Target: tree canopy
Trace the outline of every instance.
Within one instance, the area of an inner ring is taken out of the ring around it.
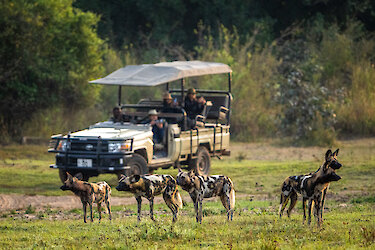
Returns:
[[[0,126],[7,127],[9,135],[15,135],[21,128],[22,124],[32,116],[34,112],[61,104],[67,107],[87,106],[95,102],[98,94],[98,89],[87,84],[87,80],[100,75],[102,71],[101,47],[103,42],[96,34],[97,16],[91,13],[86,13],[72,6],[72,0],[51,1],[45,0],[4,0],[1,5],[0,12],[0,109]]]

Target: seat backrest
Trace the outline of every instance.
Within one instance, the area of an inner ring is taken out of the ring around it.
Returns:
[[[229,107],[229,96],[227,95],[222,95],[218,96],[205,96],[205,99],[212,102],[212,106],[209,110],[206,118],[209,119],[218,119],[219,117],[219,113],[220,107],[230,108]]]
[[[203,94],[203,97],[207,100],[205,101],[210,101],[212,102],[212,106],[209,109],[208,113],[206,117],[208,119],[215,119],[215,120],[219,118],[219,110],[221,106],[226,107],[224,108],[229,108],[229,96],[227,95],[210,95],[204,96]],[[172,95],[173,100],[175,100],[176,99],[180,104],[181,102],[181,95],[179,94],[174,94],[176,95]]]

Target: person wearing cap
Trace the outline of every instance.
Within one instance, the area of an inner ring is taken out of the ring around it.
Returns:
[[[206,100],[202,97],[201,96],[198,100],[196,96],[196,90],[193,88],[189,88],[191,89],[188,89],[186,98],[185,99],[185,103],[184,108],[186,112],[189,119],[194,120],[196,116],[202,114]]]
[[[153,138],[153,142],[156,144],[162,144],[164,135],[164,125],[162,121],[158,120],[158,112],[154,109],[153,109],[148,112],[148,119],[142,123],[145,124],[149,124],[152,126]]]
[[[181,109],[176,105],[178,105],[177,101],[174,102],[170,93],[169,92],[165,92],[163,95],[163,107],[161,111],[164,113],[180,113],[181,111]]]

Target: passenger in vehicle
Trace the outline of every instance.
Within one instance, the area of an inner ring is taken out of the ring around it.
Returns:
[[[169,92],[165,92],[163,95],[163,105],[162,112],[165,113],[179,113],[181,112],[181,108],[179,107],[177,101],[173,101],[171,94]]]
[[[154,109],[153,109],[148,112],[148,119],[143,122],[143,124],[150,124],[152,127],[153,137],[153,141],[155,145],[158,144],[162,144],[163,142],[165,122],[163,120],[159,120],[158,117],[158,112]]]
[[[123,122],[124,120],[124,116],[122,112],[120,107],[116,106],[115,108],[114,106],[112,113],[113,111],[113,115],[110,119],[110,121],[115,122],[113,123],[118,122]]]
[[[188,89],[187,95],[185,99],[185,103],[184,108],[187,114],[188,118],[188,125],[191,129],[195,127],[195,119],[197,115],[201,115],[204,109],[206,102],[206,100],[202,97],[201,97],[197,99],[196,94],[196,90],[193,88],[189,88],[191,89]]]
[[[206,104],[206,100],[202,97],[201,97],[197,99],[196,94],[196,90],[193,88],[189,88],[191,89],[188,89],[187,95],[185,99],[185,103],[184,108],[187,113],[187,114],[190,119],[195,119],[196,116],[202,114],[203,108],[204,110],[204,105]]]

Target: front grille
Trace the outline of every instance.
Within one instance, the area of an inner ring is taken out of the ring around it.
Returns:
[[[78,151],[95,152],[97,151],[97,147],[98,145],[97,141],[80,141],[72,140],[70,144],[70,148],[69,151]],[[99,144],[100,148],[99,152],[108,152],[108,143],[104,141],[103,141]]]

